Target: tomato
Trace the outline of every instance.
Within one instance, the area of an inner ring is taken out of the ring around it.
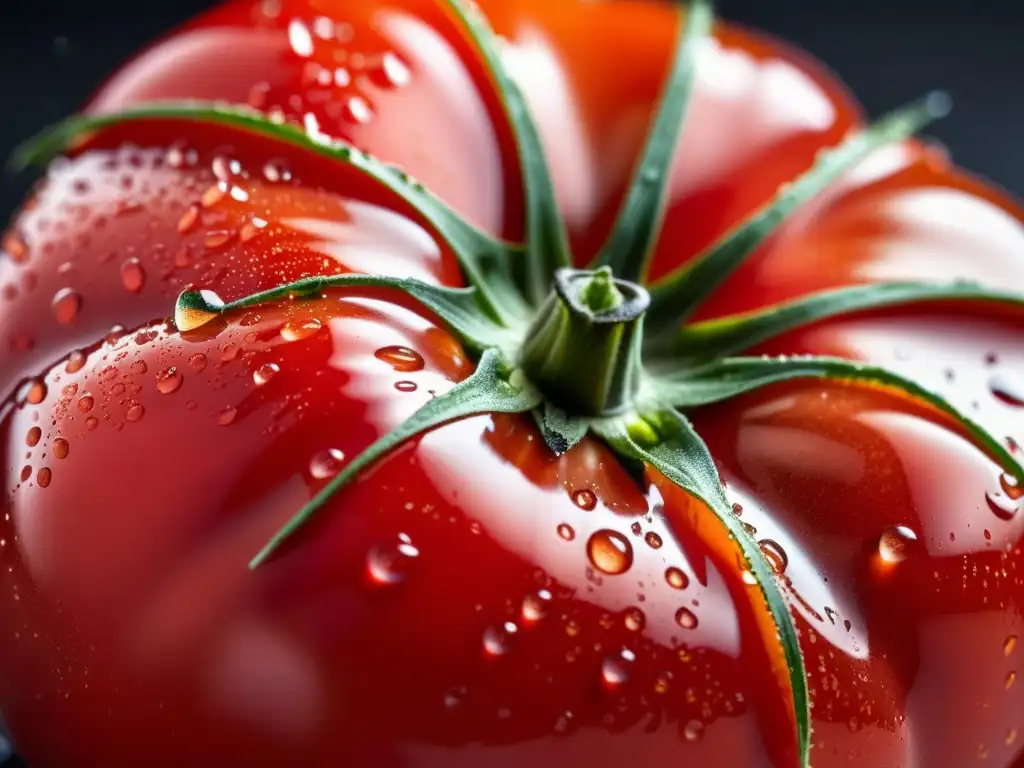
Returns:
[[[365,272],[460,286],[458,260],[408,203],[345,166],[285,143],[222,126],[153,121],[105,128],[51,168],[5,235],[0,270],[3,514],[0,530],[0,710],[29,765],[283,765],[406,768],[795,765],[791,696],[777,675],[778,643],[763,604],[750,598],[733,545],[698,501],[649,465],[641,479],[595,436],[556,457],[529,414],[489,414],[452,422],[409,441],[362,473],[273,561],[251,572],[249,558],[352,458],[474,370],[474,357],[431,311],[388,288],[359,288],[305,302],[267,304],[184,334],[170,320],[177,294],[198,287],[231,300],[310,276]],[[951,419],[899,393],[831,380],[776,384],[693,412],[736,512],[779,575],[797,627],[810,690],[813,766],[1012,766],[1024,726],[1024,685],[1016,685],[1024,620],[1018,484]],[[521,238],[524,213],[515,142],[483,61],[439,0],[236,0],[202,16],[141,54],[101,88],[86,111],[100,115],[155,100],[193,98],[241,104],[356,146],[406,170],[465,217],[497,237]],[[959,170],[929,144],[908,140],[877,151],[783,225],[701,310],[699,320],[749,310],[830,288],[889,280],[970,279],[994,288],[1024,285],[1022,210],[1013,199]],[[673,9],[655,2],[480,0],[540,129],[577,265],[587,264],[610,232],[653,113],[674,43]],[[772,38],[721,22],[699,60],[693,103],[675,160],[651,275],[667,275],[747,217],[864,119],[856,103],[820,64]],[[881,310],[813,324],[760,345],[764,354],[824,354],[885,365],[939,389],[1012,448],[1024,437],[1024,355],[1015,312],[943,304]]]

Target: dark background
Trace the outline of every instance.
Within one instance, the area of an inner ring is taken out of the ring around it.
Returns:
[[[920,0],[912,5],[902,0],[719,0],[720,12],[728,18],[768,30],[796,42],[828,63],[862,100],[873,117],[937,86],[952,93],[956,107],[952,116],[928,131],[947,145],[958,162],[1024,197],[1024,5],[1020,0]],[[0,151],[0,158],[39,128],[73,111],[108,73],[140,46],[213,3],[209,0],[100,0],[50,1],[0,0]],[[0,222],[5,222],[24,193],[28,178],[3,177],[0,187]],[[0,740],[0,761],[3,765],[4,742]]]

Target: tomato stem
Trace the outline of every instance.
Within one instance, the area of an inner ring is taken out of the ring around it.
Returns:
[[[648,292],[639,285],[613,277],[610,269],[606,267],[594,271],[563,268],[555,272],[555,289],[542,306],[526,337],[521,351],[520,364],[529,378],[551,402],[575,416],[604,416],[621,412],[632,404],[639,388],[641,376],[641,348],[643,320],[650,301]]]

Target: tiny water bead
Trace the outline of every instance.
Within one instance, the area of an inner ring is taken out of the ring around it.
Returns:
[[[781,545],[777,542],[771,539],[764,539],[759,542],[759,547],[767,560],[773,571],[778,575],[783,574],[788,566],[788,557]]]
[[[908,557],[911,546],[917,542],[917,536],[915,532],[904,526],[895,526],[885,530],[879,539],[878,548],[879,555],[884,562],[892,564],[900,563]]]
[[[172,394],[181,388],[184,378],[177,368],[172,366],[163,370],[156,375],[156,386],[159,393],[166,395]]]
[[[315,318],[310,318],[305,320],[295,321],[289,321],[285,323],[280,332],[281,337],[285,340],[291,342],[299,341],[310,337],[318,332],[322,328],[322,324],[320,320]]]
[[[683,590],[689,585],[689,579],[683,571],[676,567],[669,567],[665,572],[665,579],[668,584],[675,589]]]
[[[571,541],[575,539],[575,531],[569,524],[562,523],[557,528],[557,532],[560,538],[566,541]]]
[[[1003,650],[1005,656],[1010,656],[1014,651],[1016,647],[1017,643],[1017,635],[1010,635],[1004,640]]]
[[[699,720],[694,719],[689,721],[685,726],[683,731],[685,739],[690,742],[696,742],[702,739],[705,729],[704,723]]]
[[[83,303],[82,296],[71,288],[63,288],[54,295],[51,306],[55,317],[59,323],[66,325],[72,324],[77,318],[81,311]]]
[[[383,586],[397,585],[403,582],[408,578],[410,571],[420,554],[419,550],[413,543],[410,537],[404,533],[399,533],[394,540],[373,547],[367,552],[366,566],[368,577],[375,584]]]
[[[603,529],[593,533],[587,543],[587,551],[590,561],[597,570],[610,575],[618,575],[624,573],[631,567],[633,560],[633,552],[632,545],[621,533],[608,529]]]
[[[69,442],[63,438],[58,438],[53,441],[51,450],[54,457],[58,459],[64,459],[69,455],[70,449]]]
[[[419,386],[414,382],[405,380],[394,383],[394,388],[400,392],[407,393],[417,392]]]
[[[663,545],[663,541],[660,535],[652,531],[645,534],[645,543],[653,549],[660,549]]]
[[[1000,373],[991,377],[989,384],[990,390],[997,399],[1006,404],[1015,407],[1020,407],[1024,406],[1024,385],[1015,378],[1011,378],[1004,373]]]
[[[511,650],[514,639],[518,632],[518,626],[512,622],[505,622],[500,625],[491,625],[485,629],[482,640],[485,653],[490,656],[495,657],[504,655]]]
[[[637,632],[643,630],[646,624],[646,616],[639,608],[633,607],[626,610],[624,617],[624,625],[631,631]]]
[[[137,293],[141,292],[145,285],[146,279],[146,273],[138,258],[129,258],[121,264],[121,276],[122,284],[126,290],[132,293]]]
[[[255,370],[253,374],[254,383],[258,386],[263,386],[269,383],[280,371],[280,367],[274,363],[265,363]]]
[[[549,610],[552,599],[552,594],[547,589],[542,589],[535,593],[530,594],[525,597],[522,604],[521,613],[524,620],[528,622],[535,622],[545,618]]]
[[[597,504],[597,498],[593,491],[586,489],[573,491],[572,496],[573,503],[578,507],[586,511],[591,511],[595,509]]]
[[[606,656],[602,662],[601,675],[603,683],[609,688],[617,688],[629,682],[636,657],[633,651],[623,648],[617,653]]]
[[[313,478],[321,480],[333,477],[340,472],[344,464],[345,455],[342,451],[335,449],[327,449],[317,453],[312,457],[309,468],[310,474]]]
[[[675,617],[676,623],[681,627],[685,629],[693,629],[697,627],[699,622],[697,617],[692,611],[685,607],[682,607],[677,610]]]

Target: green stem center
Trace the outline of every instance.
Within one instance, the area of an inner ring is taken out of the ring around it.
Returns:
[[[622,411],[632,403],[640,384],[642,327],[644,315],[651,301],[648,292],[637,284],[613,278],[610,268],[603,267],[593,271],[562,268],[555,273],[555,290],[543,304],[527,334],[522,348],[520,364],[530,379],[551,402],[574,416],[604,416]]]

